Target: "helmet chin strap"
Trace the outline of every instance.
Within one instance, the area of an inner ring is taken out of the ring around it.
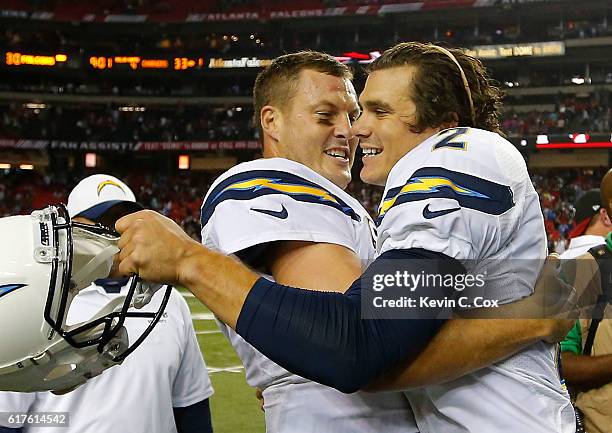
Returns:
[[[113,240],[91,233],[84,237],[77,236],[76,229],[75,234],[73,256],[73,271],[72,280],[77,292],[87,287],[95,280],[108,277],[112,267],[115,255],[120,252],[117,246],[117,240]]]
[[[110,273],[113,263],[114,257],[120,250],[115,246],[108,246],[103,249],[88,262],[80,267],[78,271],[74,273],[72,279],[76,286],[76,290],[79,291],[89,286],[94,281],[101,278],[106,278]]]

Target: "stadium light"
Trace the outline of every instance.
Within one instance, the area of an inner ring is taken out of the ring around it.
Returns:
[[[22,170],[32,170],[34,169],[34,165],[30,164],[20,164],[19,168]]]
[[[94,153],[86,153],[85,158],[85,167],[90,168],[95,168],[97,165],[97,155]]]
[[[178,166],[179,170],[188,170],[190,167],[190,156],[188,155],[180,155],[178,161]]]
[[[520,141],[520,145],[524,147],[527,146],[527,140],[523,139]]]
[[[537,149],[586,149],[603,148],[612,149],[612,143],[608,142],[589,142],[582,144],[578,144],[571,142],[567,142],[565,143],[560,143],[538,144],[536,146]]]
[[[6,170],[11,169],[11,164],[9,163],[0,163],[0,169],[2,169]]]
[[[579,144],[587,143],[590,139],[590,138],[589,134],[569,134],[569,137],[574,143]]]
[[[25,103],[23,106],[26,108],[31,109],[35,109],[33,110],[40,109],[44,109],[46,108],[46,104],[42,103]]]
[[[143,112],[145,111],[145,107],[131,106],[122,106],[118,108],[119,111],[128,112]]]

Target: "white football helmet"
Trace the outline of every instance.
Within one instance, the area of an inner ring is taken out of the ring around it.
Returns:
[[[79,291],[88,286],[95,280],[109,275],[117,249],[118,233],[99,225],[90,225],[71,222],[65,207],[61,205],[34,212],[30,215],[0,218],[0,238],[5,246],[0,253],[0,390],[21,392],[52,391],[59,393],[70,391],[110,367],[119,364],[140,345],[162,316],[172,288],[167,286],[163,302],[156,313],[128,312],[131,306],[141,307],[147,304],[155,290],[133,278],[127,295],[114,299],[87,321],[68,325],[65,321],[72,301]],[[148,318],[152,321],[144,333],[130,347],[124,323],[128,317]]]

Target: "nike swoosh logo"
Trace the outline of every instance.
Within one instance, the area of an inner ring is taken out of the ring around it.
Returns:
[[[429,208],[429,203],[423,210],[423,217],[426,219],[432,219],[438,217],[457,211],[461,209],[460,207],[448,209],[445,209],[437,211],[430,211]]]
[[[288,216],[288,212],[284,206],[285,205],[282,205],[282,209],[279,211],[275,211],[267,209],[259,209],[251,208],[252,211],[258,212],[275,217],[281,219],[286,219]]]

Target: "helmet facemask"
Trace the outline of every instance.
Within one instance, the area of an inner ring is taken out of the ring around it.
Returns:
[[[100,225],[92,225],[72,222],[65,207],[60,205],[33,212],[31,216],[9,217],[21,227],[25,227],[24,221],[15,219],[28,217],[33,235],[33,253],[30,257],[33,266],[45,271],[48,276],[48,286],[44,306],[42,326],[37,329],[42,335],[14,350],[4,359],[0,355],[0,390],[6,390],[27,392],[32,391],[71,389],[83,383],[111,366],[119,364],[142,343],[151,332],[163,314],[171,292],[171,286],[166,286],[163,300],[157,312],[129,311],[130,307],[141,308],[161,286],[142,284],[137,276],[131,279],[126,294],[117,296],[88,320],[72,324],[67,323],[68,312],[75,297],[96,279],[109,277],[114,257],[120,251],[117,247],[119,236],[115,231]],[[37,272],[38,277],[31,277],[31,282],[14,281],[23,288],[0,294],[0,302],[14,302],[23,310],[27,304],[19,303],[18,296],[31,297],[37,301],[31,307],[36,310],[41,302],[42,287],[31,287],[42,281],[41,272]],[[149,327],[130,346],[124,324],[127,318],[150,319]],[[2,273],[0,268],[0,288],[3,287]],[[36,366],[36,371],[27,369]]]

